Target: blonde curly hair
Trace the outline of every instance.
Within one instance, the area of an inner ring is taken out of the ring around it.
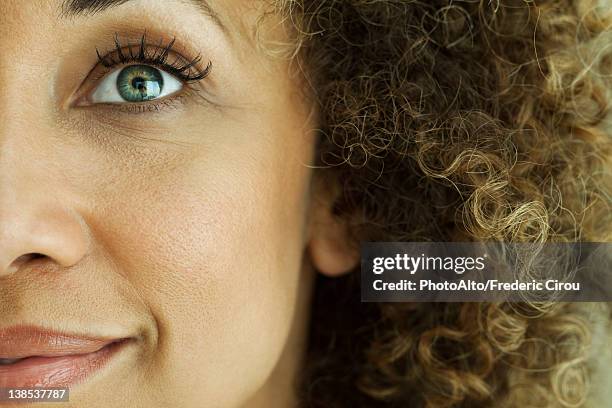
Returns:
[[[601,128],[610,110],[609,90],[612,80],[612,17],[587,1],[539,1],[285,0],[275,0],[273,14],[282,16],[290,40],[277,50],[292,58],[304,75],[320,118],[319,161],[315,175],[338,187],[340,192],[333,212],[350,226],[355,241],[480,241],[537,242],[610,241],[612,237],[610,179],[611,136]],[[595,311],[605,315],[607,309],[564,303],[535,304],[487,303],[359,303],[358,270],[335,280],[319,276],[315,293],[308,355],[300,389],[301,405],[309,407],[485,407],[584,407],[589,393],[591,324]]]

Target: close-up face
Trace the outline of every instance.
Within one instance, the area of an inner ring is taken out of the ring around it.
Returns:
[[[608,0],[137,0],[0,0],[0,407],[34,407],[47,402],[59,407],[302,408],[425,408],[608,407],[612,354],[608,273],[612,224],[610,170],[612,154],[612,15]]]
[[[0,281],[0,338],[8,339],[0,347],[0,355],[20,349],[15,343],[24,341],[23,356],[40,346],[40,327],[84,353],[106,346],[109,356],[84,362],[49,361],[48,365],[8,372],[9,366],[0,366],[0,387],[71,386],[70,407],[119,407],[131,400],[134,407],[212,407],[269,406],[270,397],[291,399],[290,386],[300,359],[313,272],[305,252],[311,236],[311,178],[315,141],[312,131],[312,111],[301,91],[300,78],[291,72],[288,62],[274,59],[256,47],[256,23],[263,11],[257,1],[123,1],[1,0],[0,29]],[[58,347],[45,353],[68,354],[70,347]],[[269,36],[281,35],[270,20]]]

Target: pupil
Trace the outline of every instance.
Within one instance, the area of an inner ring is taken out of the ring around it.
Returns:
[[[139,91],[142,95],[146,95],[147,94],[147,90],[146,83],[145,79],[141,77],[136,77],[138,78],[134,78],[132,82],[132,86]]]

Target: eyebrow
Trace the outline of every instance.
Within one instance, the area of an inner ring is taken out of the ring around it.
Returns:
[[[117,7],[132,0],[65,0],[62,5],[62,16],[89,16],[103,12],[110,8]],[[211,18],[222,30],[227,32],[227,29],[213,8],[212,8],[207,0],[173,0],[179,2],[188,4],[196,7],[205,15]]]

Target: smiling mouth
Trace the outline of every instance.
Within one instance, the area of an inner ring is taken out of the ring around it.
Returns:
[[[85,381],[93,374],[103,368],[132,338],[103,339],[57,333],[34,327],[17,327],[0,330],[0,388],[20,388],[43,387],[66,388]]]

